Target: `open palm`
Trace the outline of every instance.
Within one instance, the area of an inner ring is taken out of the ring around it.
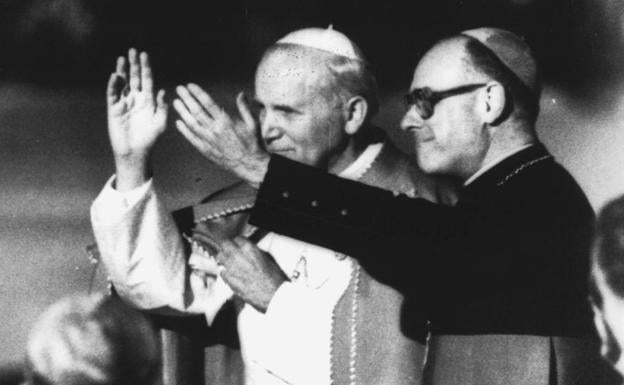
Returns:
[[[188,141],[207,158],[219,166],[233,173],[249,183],[252,187],[257,187],[263,180],[269,161],[269,154],[260,144],[257,131],[257,124],[243,93],[239,93],[236,102],[242,120],[231,116],[225,110],[215,103],[211,96],[196,84],[190,84],[186,86],[178,86],[176,90],[179,98],[173,101],[173,105],[180,117],[176,122],[176,126]]]
[[[153,90],[153,78],[148,55],[143,51],[139,56],[135,49],[129,49],[128,60],[123,57],[118,58],[116,72],[111,75],[108,85],[107,93],[108,123],[109,134],[114,154],[116,159],[132,158],[137,159],[146,159],[158,138],[166,129],[167,106],[164,100],[164,91],[160,90],[155,98]]]

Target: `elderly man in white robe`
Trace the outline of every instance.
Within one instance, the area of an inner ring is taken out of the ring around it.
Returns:
[[[356,261],[339,253],[255,228],[247,223],[249,209],[253,206],[255,191],[242,184],[227,187],[199,203],[170,215],[151,182],[149,156],[158,137],[164,132],[167,110],[162,89],[154,98],[152,75],[147,54],[130,50],[127,62],[122,56],[108,86],[108,126],[117,170],[92,206],[92,223],[102,258],[117,293],[136,307],[166,314],[204,314],[208,324],[207,333],[218,336],[228,328],[237,330],[242,359],[207,358],[206,382],[258,384],[305,384],[366,383],[420,384],[427,326],[416,306],[406,306],[400,292],[371,278]],[[360,50],[345,35],[330,28],[325,30],[313,28],[292,32],[267,49],[256,71],[254,99],[250,102],[242,92],[236,99],[242,121],[234,121],[198,85],[179,86],[174,106],[180,117],[175,126],[201,152],[210,150],[202,147],[201,135],[212,135],[205,127],[219,125],[258,132],[267,150],[348,178],[409,195],[439,200],[439,188],[389,142],[370,122],[378,108],[375,80]],[[249,249],[250,239],[255,240],[262,251],[241,254],[236,250]],[[221,323],[216,321],[230,304],[233,317]]]

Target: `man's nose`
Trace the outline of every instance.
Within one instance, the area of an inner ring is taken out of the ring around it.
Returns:
[[[405,131],[421,128],[423,125],[424,120],[422,118],[416,110],[415,106],[411,105],[408,109],[402,119],[400,124],[401,128]]]
[[[260,119],[261,133],[263,140],[267,145],[281,136],[281,131],[280,126],[276,116],[269,111],[262,113]]]

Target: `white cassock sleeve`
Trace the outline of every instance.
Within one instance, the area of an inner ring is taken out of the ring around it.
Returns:
[[[207,277],[194,274],[188,264],[182,238],[170,213],[159,198],[151,180],[130,192],[120,193],[113,188],[114,175],[107,183],[91,207],[91,219],[94,232],[103,263],[116,290],[123,299],[141,309],[151,309],[165,313],[204,313],[210,324],[223,304],[231,297],[232,293],[217,272]]]

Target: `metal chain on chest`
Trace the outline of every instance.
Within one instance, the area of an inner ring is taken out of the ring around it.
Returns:
[[[552,158],[552,155],[546,155],[528,162],[521,165],[511,172],[511,173],[507,175],[500,181],[497,184],[498,187],[502,186],[519,173],[528,168],[542,161]]]

